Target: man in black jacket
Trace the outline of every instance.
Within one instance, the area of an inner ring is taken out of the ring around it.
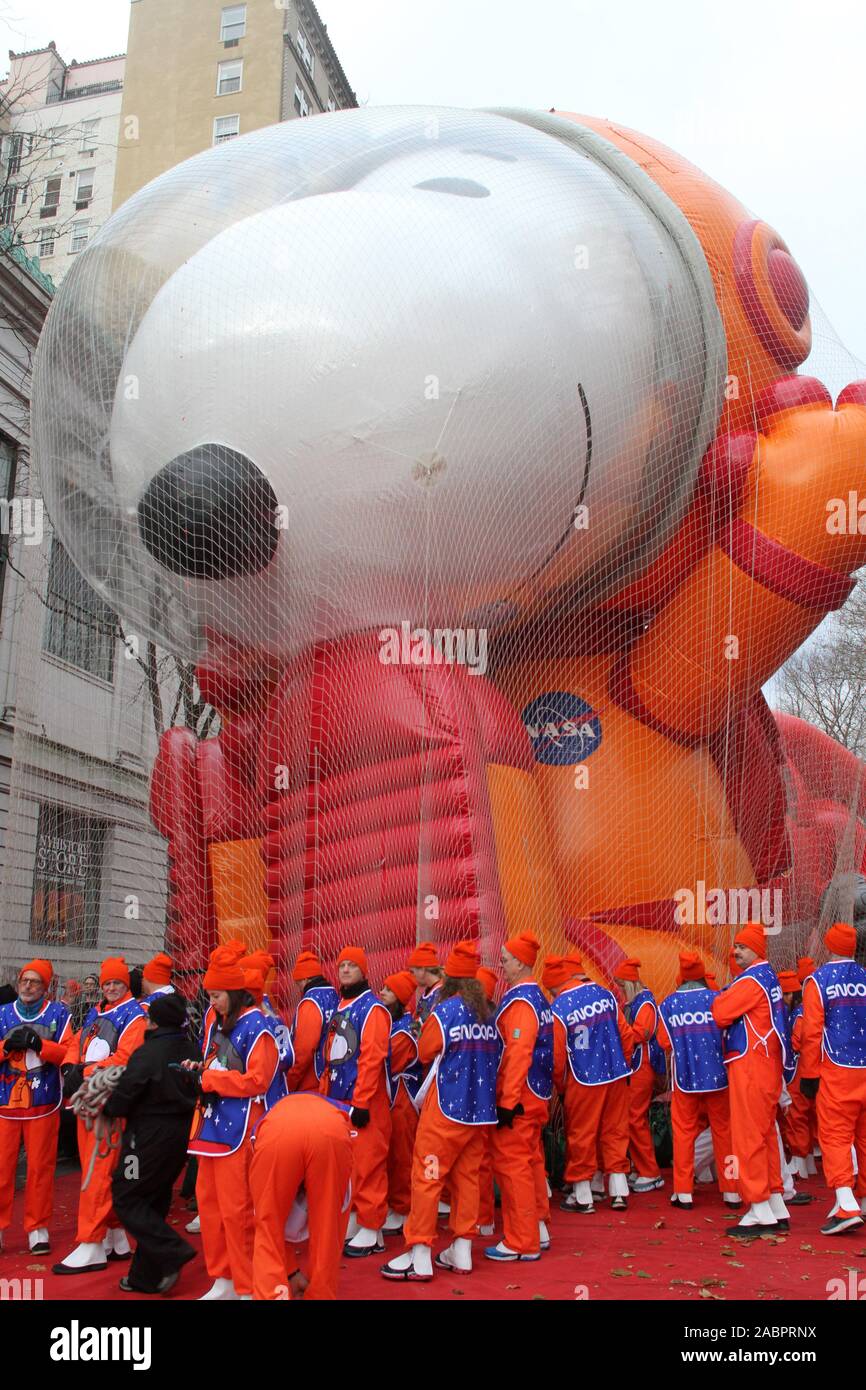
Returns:
[[[186,1003],[179,994],[155,996],[149,1012],[144,1042],[133,1054],[117,1086],[104,1107],[104,1114],[126,1118],[120,1157],[112,1182],[113,1203],[121,1223],[138,1244],[127,1275],[119,1284],[125,1292],[165,1293],[176,1283],[182,1266],[196,1255],[196,1251],[165,1219],[170,1208],[173,1184],[186,1163],[186,1152],[196,1095],[187,1074],[175,1068],[180,1062],[197,1058],[186,1032]]]

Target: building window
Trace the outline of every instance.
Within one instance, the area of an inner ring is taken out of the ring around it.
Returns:
[[[246,4],[223,7],[221,17],[220,38],[222,42],[236,41],[245,36],[246,22]]]
[[[309,105],[304,91],[297,80],[294,89],[294,106],[298,116],[305,117],[309,115]]]
[[[100,122],[98,118],[82,122],[82,131],[79,149],[80,153],[94,153],[97,143],[98,130]]]
[[[311,78],[314,74],[315,62],[313,50],[303,30],[299,27],[297,43],[299,53],[306,69]]]
[[[213,134],[213,144],[218,145],[239,135],[240,116],[236,115],[217,117],[214,121]]]
[[[56,215],[59,205],[62,180],[59,176],[45,179],[42,203],[40,207],[40,217],[52,217]]]
[[[243,59],[234,59],[218,63],[218,70],[217,95],[221,96],[240,92],[242,88]]]
[[[93,196],[94,169],[78,171],[77,175],[75,197],[75,206],[77,210],[88,206]]]
[[[332,112],[337,110],[337,102],[332,89],[328,89],[327,109]]]
[[[54,250],[56,234],[54,228],[41,229],[37,254],[40,259],[51,257],[54,255]]]
[[[50,129],[48,133],[50,140],[49,151],[49,155],[56,155],[58,151],[62,150],[66,142],[67,134],[67,127],[61,126]]]
[[[42,650],[108,683],[113,680],[114,662],[117,622],[114,613],[95,592],[77,570],[60,542],[55,538],[52,545],[46,603],[48,610]]]
[[[0,197],[0,224],[4,227],[13,225],[18,190],[16,186],[7,185],[2,190]]]
[[[43,802],[39,808],[30,929],[30,941],[44,945],[95,948],[98,943],[98,935],[104,852],[108,829],[106,824],[65,808]]]
[[[16,478],[17,456],[17,449],[4,439],[0,438],[0,499],[5,499],[6,503],[11,501],[14,491]],[[9,549],[10,517],[10,510],[7,504],[5,510],[6,523],[0,530],[0,611],[2,611],[2,602]]]
[[[72,223],[72,227],[70,241],[69,254],[77,254],[86,247],[89,237],[90,219],[82,219]]]
[[[16,133],[7,137],[6,150],[7,176],[12,177],[20,171],[22,159],[23,142],[24,138],[21,133]]]

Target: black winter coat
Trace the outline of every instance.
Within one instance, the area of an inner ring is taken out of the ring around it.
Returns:
[[[127,1117],[132,1122],[164,1116],[191,1116],[196,1104],[196,1086],[184,1073],[169,1069],[169,1063],[178,1063],[184,1060],[200,1060],[183,1030],[158,1028],[146,1033],[142,1045],[133,1052],[116,1088],[105,1104],[104,1113],[109,1116]]]

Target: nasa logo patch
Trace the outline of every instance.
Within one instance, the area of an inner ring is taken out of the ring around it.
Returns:
[[[600,745],[602,735],[600,718],[584,700],[568,692],[557,691],[540,695],[523,710],[522,719],[532,744],[536,761],[548,765],[573,765],[584,762]]]

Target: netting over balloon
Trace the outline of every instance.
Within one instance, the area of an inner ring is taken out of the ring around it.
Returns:
[[[531,927],[552,950],[573,942],[599,980],[631,953],[656,992],[673,986],[679,947],[697,945],[724,979],[728,947],[740,921],[764,920],[778,962],[794,963],[828,913],[852,919],[864,851],[861,760],[809,723],[772,714],[762,691],[827,615],[843,607],[866,553],[866,537],[838,517],[866,482],[866,389],[830,330],[812,325],[806,281],[782,238],[676,154],[607,122],[553,114],[391,108],[348,111],[262,130],[187,161],[131,198],[80,257],[51,307],[34,381],[34,451],[55,534],[132,648],[129,701],[163,719],[149,797],[155,832],[144,829],[141,795],[128,788],[126,817],[143,848],[127,889],[162,898],[161,835],[168,844],[168,946],[191,970],[221,935],[271,946],[284,972],[297,950],[313,945],[329,961],[347,940],[366,945],[376,979],[418,939],[478,938],[488,961],[506,937]],[[44,757],[36,717],[15,736],[22,866]],[[118,802],[120,771],[93,762],[86,797]],[[26,918],[27,871],[6,867],[7,920]],[[69,738],[85,760],[91,709],[78,712]]]

